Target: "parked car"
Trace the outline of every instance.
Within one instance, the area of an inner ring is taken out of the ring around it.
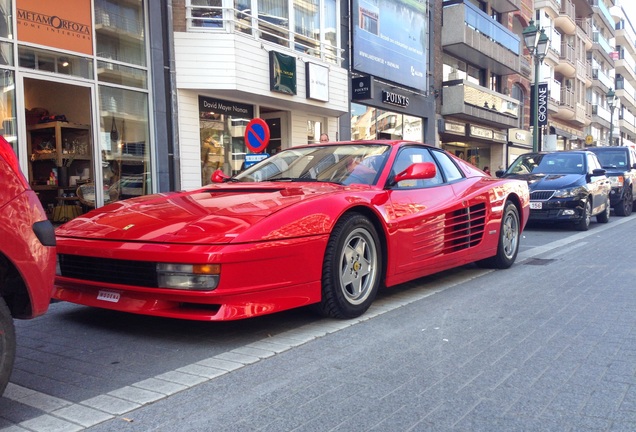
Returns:
[[[592,147],[587,149],[596,155],[601,165],[606,171],[606,175],[609,177],[611,186],[610,201],[611,206],[617,216],[629,216],[636,208],[634,197],[636,193],[636,152],[633,148],[624,146],[612,146],[610,147]]]
[[[4,391],[12,371],[16,350],[16,337],[13,318],[27,319],[43,314],[48,308],[51,298],[56,261],[54,229],[45,212],[37,196],[20,170],[19,163],[11,145],[0,135],[0,214],[0,281],[0,395]]]
[[[80,304],[148,315],[200,320],[227,320],[245,318],[312,304],[322,314],[338,318],[352,318],[366,312],[381,285],[390,286],[475,261],[482,265],[507,269],[516,259],[521,233],[528,216],[528,188],[525,181],[492,178],[467,163],[435,147],[406,141],[356,141],[308,145],[284,150],[229,178],[218,171],[212,177],[214,183],[197,190],[158,194],[119,201],[83,215],[57,228],[60,273],[56,278],[54,298]]]
[[[597,222],[608,223],[610,214],[610,183],[595,154],[588,151],[560,151],[531,153],[520,155],[505,172],[497,172],[497,177],[504,178],[524,179],[528,182],[530,191],[530,221],[553,222],[572,222],[576,229],[584,231],[589,229],[592,216],[596,216]]]

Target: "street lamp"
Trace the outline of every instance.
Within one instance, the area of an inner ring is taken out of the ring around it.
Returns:
[[[522,33],[526,47],[529,51],[534,60],[535,65],[533,95],[533,105],[532,109],[533,115],[533,152],[539,151],[538,116],[538,90],[539,66],[543,61],[547,53],[549,39],[543,30],[536,27],[532,19]]]
[[[612,146],[613,144],[613,117],[614,109],[616,105],[616,96],[614,91],[611,87],[606,95],[607,103],[609,107],[610,111],[610,120],[609,141],[609,145]]]

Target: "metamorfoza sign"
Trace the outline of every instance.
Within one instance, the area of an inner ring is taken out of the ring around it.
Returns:
[[[60,7],[59,2],[35,0],[17,0],[17,30],[18,40],[76,52],[84,54],[92,55],[93,35],[91,11],[91,2],[86,0],[64,0],[64,7]]]

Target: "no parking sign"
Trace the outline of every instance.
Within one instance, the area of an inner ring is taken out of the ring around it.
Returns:
[[[253,119],[247,124],[244,137],[246,145],[253,153],[259,153],[264,151],[267,147],[270,137],[270,132],[269,127],[264,119],[258,118]]]

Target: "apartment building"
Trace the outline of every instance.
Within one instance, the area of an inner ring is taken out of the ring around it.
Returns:
[[[615,27],[615,51],[613,55],[615,70],[615,93],[619,101],[618,105],[614,114],[616,120],[613,124],[612,145],[623,145],[636,146],[636,140],[636,28],[622,7],[616,7],[611,11],[618,20]]]
[[[486,165],[493,171],[504,167],[518,154],[532,150],[532,136],[529,132],[529,116],[531,64],[524,54],[522,32],[533,16],[532,1],[510,0],[479,1],[473,0],[448,0],[439,5],[441,53],[435,58],[440,67],[436,72],[438,76],[436,84],[441,90],[441,96],[438,100],[438,128],[441,147],[483,169]]]

